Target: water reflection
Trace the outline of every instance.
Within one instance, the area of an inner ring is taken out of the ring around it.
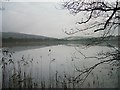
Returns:
[[[82,85],[83,86],[79,85],[82,83],[78,83],[72,79],[79,75],[79,72],[75,69],[83,70],[81,69],[87,68],[101,61],[95,58],[85,58],[84,55],[88,57],[95,56],[99,53],[102,52],[110,52],[112,49],[110,47],[104,46],[92,46],[89,48],[85,49],[83,45],[76,45],[78,46],[71,44],[73,45],[63,45],[49,46],[45,47],[37,46],[31,47],[33,46],[27,47],[19,47],[7,48],[11,51],[14,51],[15,53],[11,57],[14,62],[14,66],[12,63],[6,66],[6,68],[4,72],[7,75],[4,75],[5,79],[4,85],[5,84],[6,84],[5,87],[26,87],[24,86],[33,87],[61,87],[78,88],[82,87],[85,88],[89,87],[96,88],[100,87],[102,88],[104,87],[113,88],[118,86],[118,74],[117,69],[114,68],[116,67],[112,67],[108,64],[103,64],[98,67],[92,71],[85,81]],[[17,79],[20,82],[16,83]],[[12,79],[9,78],[13,77],[12,78]],[[27,82],[25,81],[26,79],[27,81]],[[10,61],[10,56],[9,59]],[[79,79],[81,78],[80,76]]]

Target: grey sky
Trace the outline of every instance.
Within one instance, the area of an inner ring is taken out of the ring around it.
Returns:
[[[66,10],[62,10],[58,8],[60,8],[59,3],[45,2],[28,2],[30,3],[24,2],[11,2],[7,3],[3,3],[3,7],[6,9],[2,12],[2,23],[3,31],[9,31],[18,32],[34,34],[49,36],[58,37],[62,37],[66,35],[62,30],[63,29],[67,27],[70,27],[74,25],[76,21],[74,16],[70,15],[68,11]]]
[[[60,9],[60,2],[48,2],[45,0],[46,2],[5,2],[4,1],[3,6],[5,9],[2,13],[2,31],[13,32],[18,32],[32,34],[43,35],[45,36],[56,37],[60,38],[68,36],[63,32],[63,28],[64,29],[68,28],[66,29],[74,28],[75,26],[76,21],[78,21],[81,15],[77,14],[79,15],[74,16],[70,14],[68,10],[66,10]],[[80,32],[82,33],[74,34],[77,35],[83,36],[85,35],[84,32]],[[34,0],[30,0],[32,1]],[[60,0],[56,0],[58,1]]]

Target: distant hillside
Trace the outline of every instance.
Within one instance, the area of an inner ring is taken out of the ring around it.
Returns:
[[[34,35],[21,33],[9,32],[2,32],[2,38],[5,39],[9,38],[18,39],[55,39],[57,38],[45,37],[47,36]]]

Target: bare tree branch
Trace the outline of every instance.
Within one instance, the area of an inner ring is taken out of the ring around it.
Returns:
[[[81,31],[85,31],[90,29],[94,29],[94,32],[97,32],[102,30],[106,30],[106,28],[110,26],[111,20],[113,23],[112,22],[111,26],[115,25],[119,25],[120,23],[115,22],[119,20],[117,19],[120,19],[119,15],[118,14],[119,10],[120,11],[119,1],[117,0],[115,1],[117,2],[111,2],[113,3],[97,0],[99,1],[92,1],[76,0],[77,1],[72,0],[71,1],[65,2],[63,5],[63,7],[69,10],[73,13],[77,14],[78,13],[82,13],[86,12],[88,15],[86,16],[88,16],[87,20],[77,22],[77,24],[81,24],[79,25],[90,23],[92,19],[96,18],[101,17],[103,16],[105,19],[104,23],[103,27],[98,28],[96,29],[90,26],[90,27],[84,29],[78,28],[80,29],[76,28],[75,32],[71,32],[69,33],[67,31],[67,34],[69,34],[69,35],[77,33]],[[103,24],[103,22],[98,22],[102,24]],[[99,23],[98,27],[100,25]],[[114,21],[113,20],[114,18]]]

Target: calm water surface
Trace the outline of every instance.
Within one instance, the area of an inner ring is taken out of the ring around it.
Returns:
[[[33,82],[39,83],[44,81],[47,85],[46,86],[48,85],[48,81],[50,83],[55,80],[54,77],[56,76],[56,72],[57,74],[61,79],[59,79],[59,81],[63,79],[62,77],[65,75],[68,77],[75,77],[80,74],[79,73],[75,68],[79,69],[83,69],[91,66],[101,61],[94,58],[85,58],[84,56],[90,57],[95,56],[100,52],[110,52],[112,49],[110,47],[104,46],[92,46],[88,48],[84,48],[86,47],[82,45],[58,45],[56,46],[51,46],[43,47],[37,46],[31,47],[33,46],[27,47],[13,47],[9,48],[8,47],[9,51],[14,52],[13,56],[12,57],[13,61],[16,63],[19,61],[25,60],[27,62],[25,63],[21,63],[21,70],[25,72],[27,77],[31,77]],[[82,87],[86,88],[89,87],[96,88],[100,87],[111,88],[118,87],[118,73],[115,68],[115,70],[110,70],[113,68],[109,65],[107,64],[103,64],[95,68],[87,78],[83,84],[82,86],[76,84],[75,88],[76,87]],[[6,83],[10,82],[9,81],[7,78],[11,76],[14,71],[14,67],[11,65],[7,71],[7,74],[10,74],[8,75],[6,75]],[[2,70],[0,70],[0,83],[2,88]],[[17,63],[16,66],[16,70],[18,70],[19,69]]]

